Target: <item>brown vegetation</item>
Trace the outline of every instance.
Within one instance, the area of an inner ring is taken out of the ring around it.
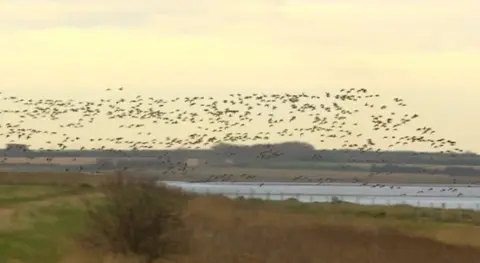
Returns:
[[[36,157],[32,158],[24,157],[9,157],[3,160],[2,163],[7,164],[30,164],[45,165],[49,164],[56,165],[83,165],[94,164],[98,161],[96,157],[82,157],[56,157],[52,158],[42,157]]]
[[[453,230],[457,228],[462,230],[462,225],[444,224],[432,224],[433,228],[429,228],[426,221],[419,222],[403,220],[395,215],[391,219],[389,216],[364,218],[338,213],[347,207],[332,208],[332,214],[288,211],[288,201],[280,204],[260,201],[234,200],[218,196],[197,196],[182,194],[178,191],[148,186],[144,184],[121,184],[115,183],[104,189],[108,197],[106,201],[111,207],[110,213],[101,212],[92,217],[98,223],[91,229],[99,241],[99,235],[110,242],[89,242],[96,245],[96,249],[78,249],[63,261],[67,263],[100,262],[146,262],[139,259],[156,257],[158,262],[205,263],[258,263],[262,262],[283,263],[313,262],[324,263],[426,263],[477,262],[480,255],[480,244],[468,246],[455,236]],[[480,237],[478,230],[470,225],[468,229],[469,236],[462,236],[467,240]],[[167,241],[188,250],[155,250],[165,246]],[[441,235],[439,229],[447,229],[451,236],[451,240]],[[331,203],[329,207],[337,207]],[[464,235],[468,232],[460,231]]]
[[[149,263],[158,258],[177,251],[181,242],[177,240],[181,231],[177,231],[183,226],[178,213],[182,205],[183,197],[182,192],[159,187],[152,182],[139,180],[119,175],[106,184],[101,184],[100,189],[104,196],[103,203],[97,203],[87,202],[88,223],[86,234],[80,238],[82,246],[89,249],[102,248],[116,254],[132,254],[144,257],[145,262]]]
[[[23,185],[27,184],[46,185],[77,185],[88,184],[93,186],[98,185],[105,181],[108,175],[102,174],[87,174],[83,173],[63,172],[5,172],[1,171],[0,174],[0,184],[21,184]]]
[[[0,208],[0,230],[4,229],[8,229],[11,225],[12,219],[13,221],[13,216],[15,211],[13,209],[5,208]]]
[[[390,174],[378,174],[370,177],[370,172],[317,170],[311,169],[280,169],[258,168],[216,167],[206,167],[196,167],[183,174],[176,173],[173,176],[171,173],[163,174],[164,170],[158,169],[154,169],[147,171],[143,171],[144,174],[149,174],[160,177],[158,179],[184,181],[205,179],[215,175],[221,176],[226,174],[233,175],[231,179],[238,181],[247,181],[241,174],[255,175],[254,181],[290,181],[295,177],[302,175],[307,177],[312,180],[321,179],[330,179],[339,182],[353,182],[358,179],[363,182],[376,183],[401,183],[406,184],[429,183],[446,184],[451,183],[455,177],[457,183],[462,184],[479,183],[478,177],[460,176],[454,177],[446,175],[435,175],[422,173],[418,174],[402,174],[398,173]],[[101,174],[92,174],[76,172],[30,172],[2,171],[0,168],[0,184],[4,183],[35,184],[76,184],[84,182],[91,184],[98,184],[103,179]]]
[[[256,175],[256,180],[261,181],[291,181],[293,178],[301,175],[309,177],[310,179],[329,178],[341,182],[352,182],[356,179],[363,181],[374,183],[402,183],[406,184],[427,183],[436,183],[441,184],[452,183],[453,177],[446,175],[435,175],[422,173],[416,174],[402,174],[398,173],[390,174],[378,174],[370,177],[370,172],[352,171],[335,171],[308,169],[281,169],[259,168],[216,167],[199,167],[188,173],[189,177],[207,177],[214,175],[233,174],[237,180],[241,180],[241,174]],[[478,181],[478,178],[465,176],[457,178],[457,183],[470,183]]]

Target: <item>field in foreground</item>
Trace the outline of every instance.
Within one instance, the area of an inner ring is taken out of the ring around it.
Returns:
[[[479,262],[480,253],[480,213],[471,211],[427,209],[404,206],[393,207],[377,206],[363,206],[344,203],[314,204],[304,204],[291,200],[278,202],[255,200],[232,200],[218,196],[179,195],[178,211],[187,234],[180,241],[188,248],[166,260],[156,262],[237,263],[271,262],[280,263],[292,262],[347,263],[421,263]],[[115,257],[102,247],[87,251],[79,246],[77,241],[80,234],[88,232],[85,209],[83,199],[102,203],[103,197],[97,188],[82,184],[77,186],[53,185],[0,185],[0,262],[22,263],[35,262],[50,263],[141,262],[134,256]]]

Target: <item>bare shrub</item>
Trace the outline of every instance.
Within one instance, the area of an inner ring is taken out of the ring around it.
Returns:
[[[113,178],[102,185],[98,188],[105,197],[100,201],[94,203],[90,201],[86,203],[88,219],[86,232],[81,239],[81,244],[86,248],[91,248],[103,250],[108,253],[121,254],[125,255],[132,254],[142,257],[148,263],[160,258],[164,258],[168,256],[179,252],[184,249],[181,237],[186,235],[183,232],[183,223],[179,214],[188,196],[179,190],[171,189],[163,185],[158,185],[152,180],[139,180],[127,175],[118,174]]]

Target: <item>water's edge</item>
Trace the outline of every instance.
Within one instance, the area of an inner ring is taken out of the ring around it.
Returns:
[[[326,184],[304,183],[296,183],[296,184],[276,182],[261,183],[247,182],[238,183],[226,182],[193,183],[177,181],[158,181],[159,184],[166,184],[167,186],[178,187],[187,191],[202,194],[219,194],[234,198],[238,197],[268,199],[271,200],[284,200],[294,198],[302,202],[329,202],[336,200],[361,204],[392,205],[401,204],[425,207],[450,208],[456,208],[480,210],[480,185],[451,185],[439,184],[435,185],[377,184],[372,185],[332,183]]]

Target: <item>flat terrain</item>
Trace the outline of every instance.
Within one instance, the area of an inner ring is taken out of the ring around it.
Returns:
[[[219,167],[201,166],[192,168],[188,168],[188,172],[183,174],[177,173],[173,175],[170,173],[164,174],[162,170],[157,170],[141,171],[140,173],[157,176],[167,180],[184,180],[186,181],[206,179],[212,176],[217,176],[217,180],[244,181],[291,181],[294,177],[302,176],[303,178],[297,181],[318,181],[319,179],[328,180],[334,182],[351,182],[356,181],[372,183],[413,183],[449,184],[453,182],[454,177],[443,174],[433,174],[421,173],[417,174],[403,173],[386,174],[386,173],[371,175],[368,170],[371,164],[359,163],[297,162],[278,162],[273,167],[265,168],[257,168]],[[8,157],[1,162],[7,165],[16,164],[25,165],[22,169],[32,170],[26,164],[35,165],[32,169],[42,169],[37,165],[44,165],[48,164],[59,165],[58,171],[63,171],[62,165],[71,165],[76,166],[96,164],[96,158],[92,157],[56,157],[49,161],[47,158]],[[480,177],[468,176],[457,176],[455,179],[457,183],[468,184],[480,183]],[[331,166],[348,166],[352,166],[364,169],[364,171],[336,170],[327,170]],[[6,172],[8,171],[15,172],[12,166],[0,166],[0,183],[2,179],[1,171]],[[441,165],[412,165],[405,166],[421,166],[427,168],[431,168],[442,169],[446,167]],[[306,165],[311,167],[305,168]]]
[[[177,172],[173,174],[170,172],[166,173],[162,170],[140,170],[130,172],[139,176],[154,177],[160,180],[194,181],[209,179],[219,181],[233,181],[237,182],[246,181],[269,182],[290,182],[296,177],[303,176],[295,182],[319,182],[320,180],[334,182],[343,182],[348,183],[357,182],[397,184],[450,184],[454,183],[463,184],[480,184],[480,177],[466,176],[460,176],[454,177],[446,175],[416,174],[381,174],[371,175],[367,172],[337,171],[327,171],[323,170],[317,171],[309,169],[298,169],[294,170],[288,169],[277,169],[214,167],[199,167],[184,173]],[[0,184],[65,184],[70,185],[87,184],[96,185],[108,178],[111,173],[93,173],[65,172],[28,172],[0,171]]]
[[[1,163],[8,164],[44,164],[67,165],[80,165],[95,164],[98,159],[95,157],[90,157],[75,156],[71,157],[56,157],[49,159],[46,157],[36,157],[32,158],[24,157],[9,157],[1,159]],[[307,166],[313,168],[317,167],[322,168],[334,166],[345,166],[365,168],[367,169],[371,167],[372,163],[352,162],[339,163],[333,162],[324,162],[287,161],[283,162],[274,162],[268,164],[274,166],[270,168],[299,168]],[[480,169],[480,166],[462,165],[446,165],[424,164],[401,164],[401,166],[416,167],[422,167],[432,169],[442,169],[448,166],[465,167],[470,167]],[[135,157],[133,158],[119,157],[111,159],[143,159],[147,160],[156,159],[152,157]],[[385,165],[385,163],[379,163],[376,165]]]
[[[279,202],[255,200],[232,200],[218,196],[191,196],[181,213],[186,226],[191,232],[187,241],[190,249],[176,256],[176,262],[215,263],[252,263],[256,262],[297,263],[331,262],[340,263],[449,263],[453,262],[476,263],[480,255],[480,213],[472,211],[431,209],[402,206],[363,206],[345,203],[304,204],[291,200]],[[77,236],[85,230],[86,215],[81,199],[102,200],[96,189],[82,186],[9,184],[0,186],[0,262],[13,263],[41,262],[46,263],[73,263],[142,262],[134,258],[117,257],[80,249],[75,242]],[[172,261],[157,261],[164,263]]]
[[[289,161],[285,162],[281,162],[275,163],[275,166],[278,166],[278,168],[285,167],[296,167],[305,166],[318,167],[341,166],[360,167],[369,169],[373,163],[351,162],[338,163],[334,162],[314,162]],[[430,164],[397,164],[397,165],[409,167],[421,167],[431,169],[443,169],[447,167],[453,167],[451,166],[460,167],[470,167],[474,168],[479,169],[480,167],[479,165],[452,165]],[[376,163],[377,166],[385,165],[385,163]]]
[[[69,172],[16,172],[0,171],[0,184],[17,184],[22,185],[26,184],[47,185],[83,185],[81,184],[97,185],[104,181],[108,177],[103,174],[92,174]]]
[[[419,174],[380,174],[372,175],[368,172],[346,171],[334,171],[303,169],[276,169],[254,168],[218,167],[199,167],[189,171],[183,175],[162,175],[162,171],[150,171],[142,173],[153,175],[157,175],[169,180],[199,180],[208,178],[212,176],[217,176],[218,180],[243,181],[292,181],[292,179],[299,176],[305,177],[298,182],[318,181],[319,179],[328,180],[335,182],[353,182],[357,180],[361,182],[378,183],[392,183],[411,184],[420,183],[443,184],[451,184],[455,178],[457,183],[468,184],[480,183],[480,177],[464,176],[460,176],[454,177],[446,175],[434,175],[421,173]],[[246,177],[253,174],[255,177],[250,179]]]
[[[59,262],[61,258],[61,252],[64,248],[64,243],[81,231],[84,215],[79,205],[80,196],[88,194],[88,190],[70,187],[30,185],[21,186],[0,185],[0,262],[46,262]]]
[[[98,158],[92,157],[55,157],[50,160],[45,157],[37,157],[33,158],[21,157],[9,157],[1,161],[5,164],[43,164],[66,165],[80,165],[95,164]]]

